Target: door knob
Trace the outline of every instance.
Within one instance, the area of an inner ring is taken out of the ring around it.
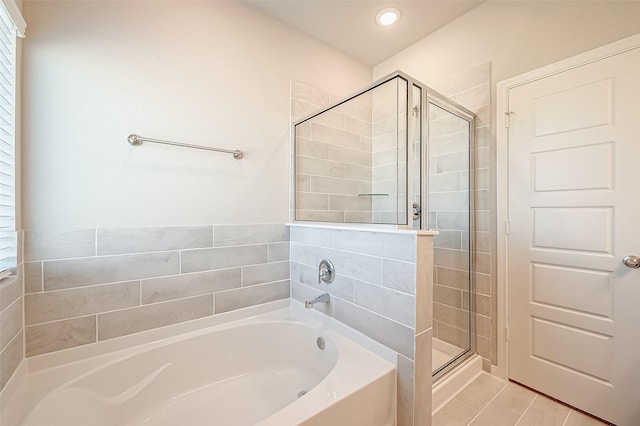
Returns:
[[[630,268],[640,268],[640,258],[636,256],[630,255],[629,256],[625,256],[622,261],[622,263],[626,266]]]

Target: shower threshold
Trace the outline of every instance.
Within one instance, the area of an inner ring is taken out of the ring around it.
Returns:
[[[456,395],[462,389],[470,383],[482,373],[482,359],[479,355],[475,354],[439,379],[433,384],[432,391],[432,413],[436,412]]]

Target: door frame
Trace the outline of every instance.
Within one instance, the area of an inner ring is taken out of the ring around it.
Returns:
[[[508,132],[507,128],[509,107],[508,103],[510,90],[519,86],[620,54],[640,47],[640,33],[552,64],[497,83],[496,151],[497,248],[497,366],[492,366],[492,374],[508,380],[508,292],[509,238],[508,234],[509,204],[508,191],[509,187],[508,176],[509,149]]]

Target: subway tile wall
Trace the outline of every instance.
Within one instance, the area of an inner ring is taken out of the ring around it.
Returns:
[[[379,86],[372,92],[373,102],[373,179],[372,193],[376,194],[372,199],[373,219],[374,223],[402,224],[406,223],[406,201],[407,187],[405,178],[407,166],[407,141],[406,102],[408,89],[406,81],[399,79],[393,79]]]
[[[468,216],[464,208],[468,198],[468,177],[465,171],[467,141],[457,131],[461,123],[437,113],[435,115],[438,126],[433,129],[439,133],[430,145],[430,220],[441,233],[434,238],[435,249],[434,254],[434,337],[463,348],[468,337],[468,248]],[[491,174],[490,151],[491,137],[489,128],[490,122],[490,62],[452,76],[431,86],[436,90],[476,113],[474,165],[474,185],[473,192],[475,204],[475,283],[476,297],[475,336],[478,352],[483,358],[483,368],[489,372],[491,362],[495,362],[495,338],[492,309],[493,305],[491,287],[495,277],[491,265],[494,258],[490,217],[496,213],[492,211],[490,184]]]
[[[284,224],[258,224],[254,225],[222,225],[53,231],[24,231],[24,286],[25,350],[28,357],[100,341],[289,297],[289,230]],[[22,316],[21,298],[14,309],[19,312],[5,314]]]
[[[364,95],[347,102],[296,127],[296,192],[297,205],[294,210],[296,220],[371,223],[372,219],[371,198],[357,195],[372,193],[372,107],[370,95]],[[291,122],[306,117],[338,100],[327,91],[296,81],[291,81]]]
[[[373,93],[373,166],[372,188],[374,195],[372,199],[373,223],[399,223],[404,224],[406,220],[406,193],[407,187],[405,178],[407,167],[407,125],[406,121],[407,111],[407,84],[404,80],[397,78],[376,87]]]
[[[24,358],[23,288],[23,280],[24,274],[22,262],[23,260],[22,251],[23,232],[19,231],[17,235],[18,254],[17,259],[17,268],[15,276],[3,279],[0,285],[0,391],[2,391]]]
[[[432,237],[409,231],[384,232],[369,230],[352,230],[292,225],[290,234],[291,260],[291,297],[301,302],[309,300],[326,292],[332,296],[328,303],[316,304],[314,308],[357,330],[397,352],[398,384],[398,426],[429,424],[423,418],[430,418],[431,360],[432,324],[431,317]],[[318,265],[322,259],[330,259],[334,264],[336,273],[335,280],[329,284],[318,284]]]

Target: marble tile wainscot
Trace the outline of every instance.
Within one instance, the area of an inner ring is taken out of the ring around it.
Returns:
[[[291,298],[303,302],[327,291],[331,296],[330,303],[317,304],[313,307],[390,348],[397,353],[398,389],[398,426],[429,426],[431,422],[431,367],[433,256],[433,236],[438,232],[371,228],[341,227],[326,225],[292,224],[290,232]],[[336,279],[330,284],[318,284],[318,265],[321,259],[329,259],[335,264]]]
[[[289,266],[289,228],[283,224],[255,224],[249,225],[215,225],[143,228],[85,229],[58,231],[25,231],[24,257],[25,287],[24,304],[26,355],[28,357],[100,341],[290,297]]]

